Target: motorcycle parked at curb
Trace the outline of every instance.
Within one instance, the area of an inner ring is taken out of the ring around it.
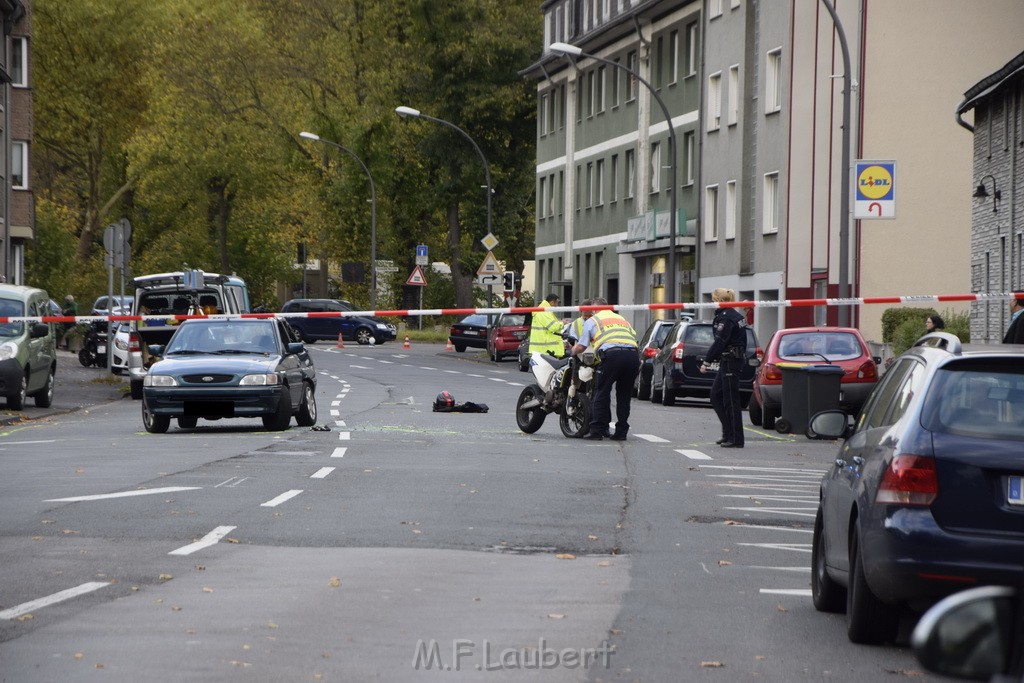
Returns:
[[[94,366],[101,367],[106,367],[108,358],[107,349],[108,338],[107,325],[106,321],[94,321],[89,323],[83,341],[83,346],[79,351],[78,357],[81,364],[86,367]]]
[[[582,362],[575,358],[556,358],[549,355],[535,352],[531,354],[530,368],[537,382],[523,389],[517,401],[516,410],[517,426],[525,433],[532,434],[542,426],[548,414],[557,413],[562,434],[569,438],[580,438],[588,432],[591,412],[591,396],[595,371],[591,364],[593,360],[593,353],[588,349]]]

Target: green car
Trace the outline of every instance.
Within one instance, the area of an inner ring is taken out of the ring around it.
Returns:
[[[33,396],[36,406],[45,408],[52,405],[56,364],[56,346],[54,325],[50,323],[16,321],[18,322],[0,322],[0,395],[6,396],[7,408],[13,410],[23,410],[27,396]],[[0,319],[23,317],[38,317],[52,314],[49,305],[49,296],[45,290],[22,286],[2,284],[0,288]]]

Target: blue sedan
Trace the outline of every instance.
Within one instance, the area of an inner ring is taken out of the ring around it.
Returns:
[[[261,418],[265,429],[279,431],[287,429],[294,414],[298,426],[311,426],[316,423],[317,411],[315,397],[316,377],[313,363],[302,343],[293,342],[294,333],[283,320],[268,319],[196,320],[183,321],[165,347],[150,345],[149,352],[163,358],[150,367],[144,382],[142,412],[144,427],[150,433],[165,433],[174,417],[181,429],[196,428],[199,419],[216,420],[227,418]]]

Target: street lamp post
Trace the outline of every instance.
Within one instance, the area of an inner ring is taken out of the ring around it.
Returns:
[[[324,139],[317,135],[309,132],[300,132],[300,137],[320,142],[337,148],[345,152],[357,161],[367,175],[369,180],[371,193],[371,275],[370,308],[376,311],[377,270],[376,257],[376,198],[374,181],[367,167],[357,155],[345,147],[332,141]]]
[[[492,233],[492,221],[491,198],[492,190],[489,166],[486,158],[478,145],[468,133],[453,123],[421,113],[420,111],[406,106],[399,106],[394,111],[401,117],[420,118],[438,123],[451,128],[455,130],[463,136],[474,148],[480,157],[484,167],[486,182],[487,230],[489,234]]]
[[[551,51],[562,55],[579,56],[589,58],[620,69],[634,77],[648,89],[661,108],[668,128],[672,155],[671,172],[670,226],[669,245],[668,272],[667,286],[669,294],[667,303],[674,301],[676,294],[676,236],[678,219],[677,214],[677,165],[678,151],[675,131],[668,108],[654,87],[636,72],[620,63],[587,53],[577,46],[562,42],[554,42],[548,47]]]

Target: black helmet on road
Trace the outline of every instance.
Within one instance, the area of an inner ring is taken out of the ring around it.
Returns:
[[[434,409],[450,408],[454,406],[454,400],[452,394],[447,391],[441,391],[436,397],[434,403]]]

